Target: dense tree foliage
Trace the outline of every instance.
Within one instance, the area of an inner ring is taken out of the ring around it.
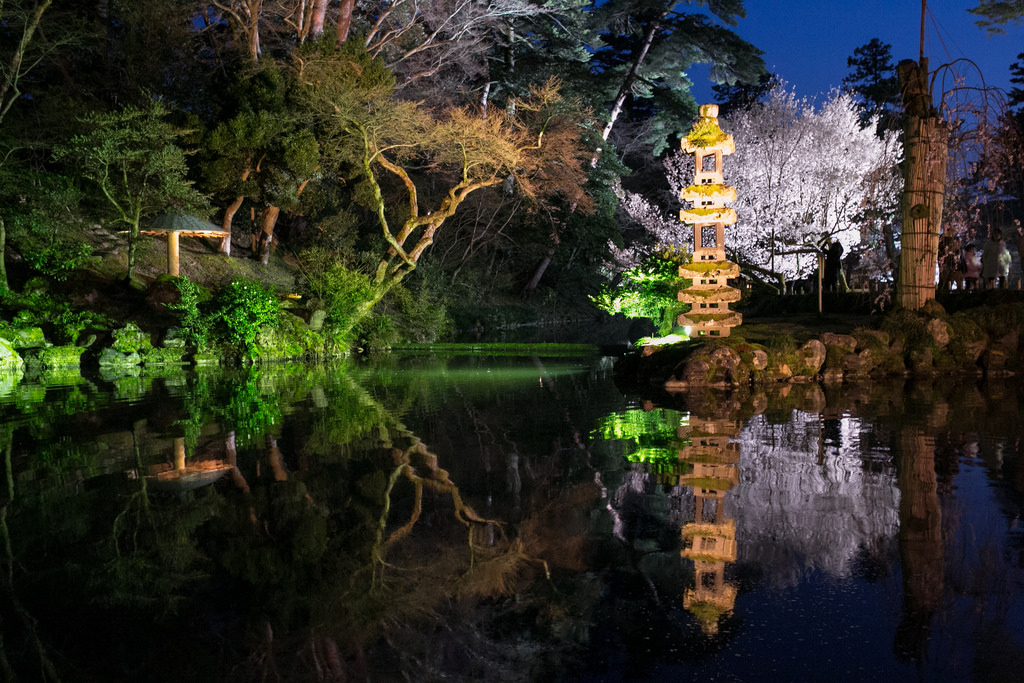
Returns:
[[[201,210],[205,200],[186,179],[187,169],[184,150],[176,143],[187,133],[165,121],[168,112],[159,100],[153,100],[145,110],[130,106],[119,111],[107,113],[95,113],[81,120],[86,131],[71,138],[67,144],[56,149],[56,160],[67,162],[85,178],[94,183],[104,199],[114,221],[128,229],[128,279],[134,276],[138,242],[143,219],[173,209],[183,212]]]
[[[154,0],[146,3],[6,0],[2,7],[0,107],[0,172],[11,179],[62,170],[82,199],[77,217],[127,229],[129,271],[134,273],[140,232],[154,213],[199,206],[200,194],[209,197],[211,218],[232,234],[220,246],[227,255],[269,261],[275,254],[294,256],[336,308],[368,309],[380,300],[383,310],[414,310],[412,291],[443,292],[444,282],[511,302],[538,290],[568,287],[583,301],[600,286],[610,246],[621,241],[615,216],[617,179],[648,166],[695,112],[686,72],[696,63],[710,63],[714,80],[732,84],[756,80],[765,71],[758,51],[730,30],[744,14],[742,0],[684,3],[644,0],[604,3],[581,0],[497,0],[490,2],[399,0],[371,3],[346,0]],[[16,203],[30,201],[29,185],[11,180],[3,191]],[[19,227],[18,251],[27,254],[27,232]],[[41,204],[24,215],[50,215]],[[364,317],[348,315],[352,326]]]
[[[421,299],[441,311],[453,288],[474,294],[455,303],[516,302],[539,291],[573,293],[579,303],[660,247],[681,242],[672,193],[684,160],[666,152],[696,114],[688,73],[695,64],[707,63],[740,150],[727,164],[741,190],[741,228],[754,231],[738,258],[766,271],[791,276],[806,267],[787,252],[811,250],[829,238],[878,255],[877,264],[894,262],[897,248],[890,167],[897,155],[883,112],[894,112],[890,46],[873,39],[850,57],[849,93],[816,108],[780,92],[757,50],[732,30],[745,15],[742,0],[676,3],[665,0],[496,0],[492,2],[401,0],[367,3],[350,0],[165,0],[83,3],[66,0],[4,0],[0,50],[0,162],[6,206],[25,203],[15,250],[29,254],[27,224],[57,226],[65,219],[25,222],[24,216],[64,216],[32,198],[33,174],[57,173],[67,178],[77,218],[127,228],[130,271],[148,215],[209,202],[209,218],[230,232],[221,249],[234,258],[295,258],[333,307],[368,312],[346,317],[355,332],[374,308],[422,317]],[[850,128],[850,111],[861,124],[876,120],[875,142]],[[769,170],[754,171],[744,156],[757,154]]]

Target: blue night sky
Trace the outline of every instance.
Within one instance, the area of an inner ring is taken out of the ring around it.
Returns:
[[[846,62],[856,48],[876,37],[891,45],[894,63],[906,58],[917,59],[920,51],[921,0],[745,0],[747,15],[733,30],[763,51],[767,67],[795,88],[797,95],[813,97],[839,86],[849,71]],[[979,66],[987,84],[1009,89],[1009,67],[1024,50],[1024,24],[1008,26],[1005,35],[988,36],[985,31],[974,24],[976,17],[966,11],[977,5],[977,0],[928,0],[925,34],[925,51],[931,70],[959,59],[970,59]],[[714,101],[705,67],[692,70],[693,90],[699,103]],[[981,84],[976,69],[959,63],[956,70],[972,85]]]

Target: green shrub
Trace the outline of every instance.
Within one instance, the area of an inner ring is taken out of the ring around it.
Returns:
[[[200,310],[200,305],[210,299],[210,294],[206,289],[186,277],[182,276],[175,281],[180,296],[177,303],[167,304],[167,307],[175,312],[185,340],[197,350],[205,349],[210,342],[212,331],[212,320]]]
[[[316,304],[322,306],[327,315],[328,322],[340,328],[349,329],[356,321],[352,319],[353,314],[361,309],[361,305],[379,299],[378,288],[370,276],[357,270],[351,269],[342,264],[338,254],[324,248],[312,248],[299,253],[299,261],[302,272],[302,285]]]
[[[250,358],[256,357],[256,340],[262,327],[276,327],[280,310],[280,304],[274,292],[257,281],[246,278],[236,278],[217,295],[217,307],[212,317],[221,327],[225,338],[228,342],[235,345]]]
[[[602,310],[612,315],[620,313],[629,318],[647,318],[657,326],[659,334],[663,336],[671,332],[679,314],[689,311],[689,305],[678,302],[678,290],[689,285],[689,281],[680,278],[678,274],[679,266],[691,262],[691,257],[688,252],[670,247],[664,247],[642,264],[622,272],[620,284],[612,288],[604,286],[599,296],[589,298]]]
[[[30,174],[29,178],[33,191],[26,202],[13,208],[10,215],[9,234],[12,242],[18,247],[26,264],[36,271],[56,281],[65,281],[70,273],[86,265],[92,255],[92,249],[88,244],[69,238],[68,233],[76,228],[76,210],[83,195],[72,180],[55,174]]]
[[[390,319],[398,342],[433,343],[441,339],[452,330],[452,321],[444,298],[436,294],[433,288],[420,276],[414,284],[419,286],[414,291],[403,283],[393,287],[384,298],[378,308],[378,313]]]

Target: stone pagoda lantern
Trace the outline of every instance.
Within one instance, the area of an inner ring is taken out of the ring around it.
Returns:
[[[734,137],[723,132],[717,123],[718,105],[707,104],[700,107],[700,118],[682,142],[682,150],[695,156],[695,182],[681,191],[681,199],[691,206],[680,211],[680,221],[693,225],[693,240],[692,263],[680,266],[679,276],[692,281],[692,286],[678,293],[678,300],[691,305],[691,311],[678,317],[677,325],[690,327],[690,336],[729,336],[731,328],[742,324],[742,315],[730,310],[728,305],[741,299],[739,290],[728,285],[728,279],[739,277],[739,266],[726,260],[724,243],[725,227],[736,223],[737,211],[724,205],[736,199],[736,189],[723,183],[723,157],[735,151]]]

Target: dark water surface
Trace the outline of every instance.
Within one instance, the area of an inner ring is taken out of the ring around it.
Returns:
[[[654,400],[622,395],[614,386],[609,359],[401,357],[376,365],[178,371],[162,376],[0,380],[0,444],[4,455],[0,538],[0,680],[127,681],[617,681],[621,680],[812,681],[1017,681],[1024,671],[1024,533],[1020,524],[1024,487],[1024,381],[956,384],[950,379],[837,387],[794,385],[747,397],[711,391]]]

